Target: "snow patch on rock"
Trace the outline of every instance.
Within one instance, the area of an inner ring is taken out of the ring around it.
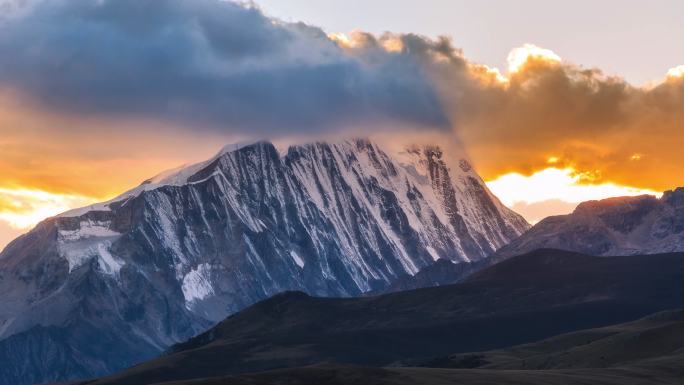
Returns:
[[[114,240],[122,235],[110,228],[111,223],[106,221],[83,220],[79,224],[79,228],[71,230],[61,229],[58,232],[58,247],[60,255],[67,260],[70,272],[91,260],[96,259],[101,272],[111,275],[118,274],[124,262],[112,255],[110,249]]]
[[[289,252],[291,253],[290,254],[296,264],[301,268],[303,268],[305,264],[304,260],[293,250]]]
[[[110,229],[111,222],[85,220],[80,222],[79,229],[73,230],[59,230],[59,236],[62,241],[71,242],[94,237],[109,237],[118,236],[121,234]]]
[[[204,263],[199,265],[188,273],[183,277],[182,289],[186,303],[186,307],[189,307],[192,303],[203,300],[213,294],[214,290],[211,284],[211,265]]]

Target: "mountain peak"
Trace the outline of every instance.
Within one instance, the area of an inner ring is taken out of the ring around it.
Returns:
[[[581,203],[572,214],[547,218],[534,226],[525,234],[497,252],[497,259],[522,254],[540,248],[548,247],[599,256],[645,254],[684,251],[684,187],[664,193],[661,199],[651,195],[628,197],[619,197]]]
[[[586,201],[579,204],[572,214],[587,214],[594,215],[609,211],[620,211],[618,212],[632,211],[647,210],[658,204],[658,198],[652,195],[641,195],[639,196],[633,196],[615,197],[599,200]]]
[[[666,202],[670,205],[674,207],[678,207],[679,208],[684,207],[684,187],[679,187],[675,189],[667,191],[663,194],[662,200]]]
[[[72,211],[46,221],[0,254],[0,288],[12,306],[0,307],[0,338],[34,330],[37,325],[53,328],[66,337],[63,341],[65,351],[88,352],[88,336],[96,334],[111,342],[112,355],[92,357],[92,367],[113,371],[186,339],[231,314],[281,291],[299,291],[315,297],[347,297],[388,288],[397,280],[414,275],[441,259],[459,264],[483,259],[527,229],[524,219],[502,205],[471,168],[459,165],[462,153],[451,154],[446,147],[424,146],[413,152],[399,145],[391,148],[363,138],[293,145],[284,154],[268,140],[228,145],[210,160],[162,173],[113,200]]]
[[[260,144],[271,144],[271,142],[265,139],[256,139],[258,140],[253,140],[237,142],[226,144],[222,148],[214,158],[217,158],[224,155],[229,153],[238,151],[246,147],[249,147]]]

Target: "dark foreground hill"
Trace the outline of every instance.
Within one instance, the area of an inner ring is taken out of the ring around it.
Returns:
[[[227,319],[209,331],[174,348],[171,353],[116,375],[89,383],[96,384],[145,384],[222,376],[314,365],[319,366],[198,383],[277,383],[281,384],[316,383],[416,383],[421,376],[433,376],[429,383],[439,383],[440,370],[446,370],[444,376],[452,376],[448,369],[361,369],[345,365],[385,366],[407,361],[467,352],[492,350],[539,340],[563,333],[630,321],[663,310],[684,307],[684,253],[673,254],[603,258],[555,250],[539,250],[501,263],[472,276],[466,283],[364,298],[348,299],[331,299],[315,298],[296,292],[285,293],[259,303]],[[541,378],[521,382],[553,384],[548,378]],[[497,372],[490,383],[506,376]],[[336,362],[344,365],[321,366],[325,362]],[[465,382],[474,373],[461,373]]]
[[[612,385],[681,384],[684,377],[684,310],[662,312],[633,322],[600,328],[583,330],[565,334],[537,342],[504,349],[478,353],[457,354],[423,361],[404,362],[408,365],[420,365],[424,367],[393,367],[379,368],[334,364],[322,364],[306,367],[276,370],[261,373],[173,382],[166,384],[185,385],[299,385],[309,384],[328,385],[370,384],[387,385],[421,384],[450,385],[490,385],[513,384],[538,385]]]
[[[348,385],[414,385],[418,384],[441,385],[656,385],[681,385],[684,374],[684,356],[680,355],[666,358],[660,362],[648,363],[638,366],[600,369],[558,370],[494,370],[460,369],[406,368],[377,368],[346,365],[318,365],[309,367],[278,370],[268,372],[245,375],[172,382],[165,382],[164,385]]]
[[[675,358],[684,359],[684,310],[675,310],[662,312],[632,322],[600,328],[588,329],[564,334],[537,342],[504,349],[478,353],[457,354],[444,357],[434,358],[421,362],[416,361],[403,363],[407,365],[429,367],[470,369],[525,370],[574,369],[629,367],[646,367],[674,360]],[[673,369],[679,368],[684,381],[684,365],[674,365]]]

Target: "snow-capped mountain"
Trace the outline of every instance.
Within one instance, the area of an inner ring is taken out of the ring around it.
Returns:
[[[621,197],[581,203],[570,215],[555,216],[544,219],[523,235],[498,251],[494,260],[518,255],[541,248],[552,248],[578,252],[599,256],[612,256],[677,252],[684,252],[684,188],[679,188],[665,192],[661,198],[647,195],[634,197]]]
[[[441,259],[457,262],[479,261],[524,232],[529,225],[492,195],[461,153],[447,154],[437,145],[414,145],[390,151],[372,141],[356,140],[290,146],[281,152],[270,142],[228,146],[209,161],[160,174],[114,200],[68,212],[40,223],[35,229],[11,243],[0,256],[0,359],[13,363],[0,368],[0,384],[15,384],[57,380],[106,374],[157,354],[172,344],[186,339],[248,305],[284,290],[300,290],[316,296],[350,296],[387,287],[398,278],[413,274]]]

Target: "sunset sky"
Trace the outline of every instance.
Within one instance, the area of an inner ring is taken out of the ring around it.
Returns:
[[[253,137],[324,137],[328,135],[381,132],[399,136],[432,131],[454,133],[464,145],[481,175],[502,201],[535,222],[547,215],[570,212],[580,200],[658,192],[684,185],[684,44],[683,1],[578,1],[562,3],[543,1],[400,1],[264,0],[259,7],[214,0],[21,0],[0,0],[0,247],[42,219],[74,207],[110,198],[166,169],[208,158],[226,143]]]

